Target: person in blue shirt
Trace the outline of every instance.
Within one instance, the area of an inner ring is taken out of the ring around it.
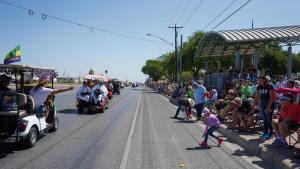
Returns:
[[[202,85],[200,81],[199,80],[195,82],[193,82],[194,90],[193,95],[194,93],[195,104],[195,108],[197,112],[197,121],[201,120],[201,116],[203,109],[205,101],[206,88]]]

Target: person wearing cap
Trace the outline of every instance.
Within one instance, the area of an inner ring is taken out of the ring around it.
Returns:
[[[2,74],[0,77],[0,92],[12,92],[13,90],[8,87],[10,84],[12,78],[9,76],[5,74]]]
[[[86,79],[85,81],[84,79],[83,84],[78,90],[77,93],[77,97],[79,100],[85,102],[83,103],[88,103],[90,101],[91,89],[88,85],[88,81]]]
[[[287,145],[286,138],[288,135],[288,130],[297,130],[300,126],[299,127],[300,113],[299,115],[300,110],[300,106],[297,104],[293,104],[293,95],[291,94],[285,94],[279,97],[281,105],[279,112],[276,119],[273,119],[272,124],[273,127],[275,132],[275,140],[272,145],[282,146],[286,146]]]
[[[266,76],[261,76],[259,79],[259,85],[257,88],[255,95],[255,100],[259,103],[260,111],[261,109],[261,114],[263,118],[264,126],[264,130],[263,134],[260,135],[260,138],[266,139],[270,139],[272,136],[273,135],[272,118],[273,113],[275,104],[274,103],[274,89],[272,84],[268,82],[268,77]]]
[[[222,139],[218,137],[213,134],[220,126],[220,122],[218,118],[215,115],[211,114],[210,110],[206,108],[204,108],[202,114],[203,116],[206,120],[206,127],[203,135],[204,137],[204,141],[202,143],[198,144],[203,147],[209,147],[207,143],[209,135],[210,136],[214,138],[217,139],[218,143],[218,147],[219,146],[223,143],[223,139]]]
[[[41,106],[43,106],[45,102],[48,97],[49,96],[54,95],[68,91],[75,89],[72,86],[64,89],[60,89],[56,90],[49,88],[47,88],[48,84],[48,79],[46,78],[40,78],[38,84],[30,90],[30,97],[31,95],[34,101],[34,108],[37,110],[42,110]]]
[[[194,82],[193,81],[194,90],[193,95],[194,93],[195,104],[195,108],[197,112],[197,119],[196,119],[197,121],[201,120],[201,116],[205,101],[205,97],[206,89],[201,83],[199,79],[198,81]]]

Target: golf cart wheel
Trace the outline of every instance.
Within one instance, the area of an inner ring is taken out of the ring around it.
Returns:
[[[83,112],[83,108],[82,107],[78,107],[77,111],[78,109],[78,114],[82,114]]]
[[[48,130],[51,132],[55,132],[58,128],[59,123],[58,118],[57,116],[56,116],[52,127]]]
[[[108,102],[105,108],[106,109],[110,108],[109,107],[109,102]]]
[[[38,132],[36,128],[35,127],[31,127],[30,131],[29,132],[28,136],[25,142],[25,146],[30,148],[34,146],[38,139]]]

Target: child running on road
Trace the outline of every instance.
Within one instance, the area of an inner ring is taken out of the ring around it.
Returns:
[[[205,147],[209,147],[207,143],[208,139],[208,136],[210,136],[216,139],[217,139],[218,143],[218,147],[219,146],[223,143],[223,139],[219,138],[212,133],[220,127],[220,122],[218,118],[215,115],[211,114],[210,110],[206,108],[204,108],[204,110],[202,112],[203,118],[204,116],[207,120],[206,123],[206,127],[205,131],[203,135],[205,138],[203,142],[199,144],[200,146]]]

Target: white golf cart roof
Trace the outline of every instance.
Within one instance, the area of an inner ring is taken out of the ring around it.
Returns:
[[[38,69],[43,70],[54,71],[54,69],[50,68],[41,67],[31,66],[24,65],[12,64],[0,64],[0,69],[3,70],[8,69],[23,70],[34,70]]]

